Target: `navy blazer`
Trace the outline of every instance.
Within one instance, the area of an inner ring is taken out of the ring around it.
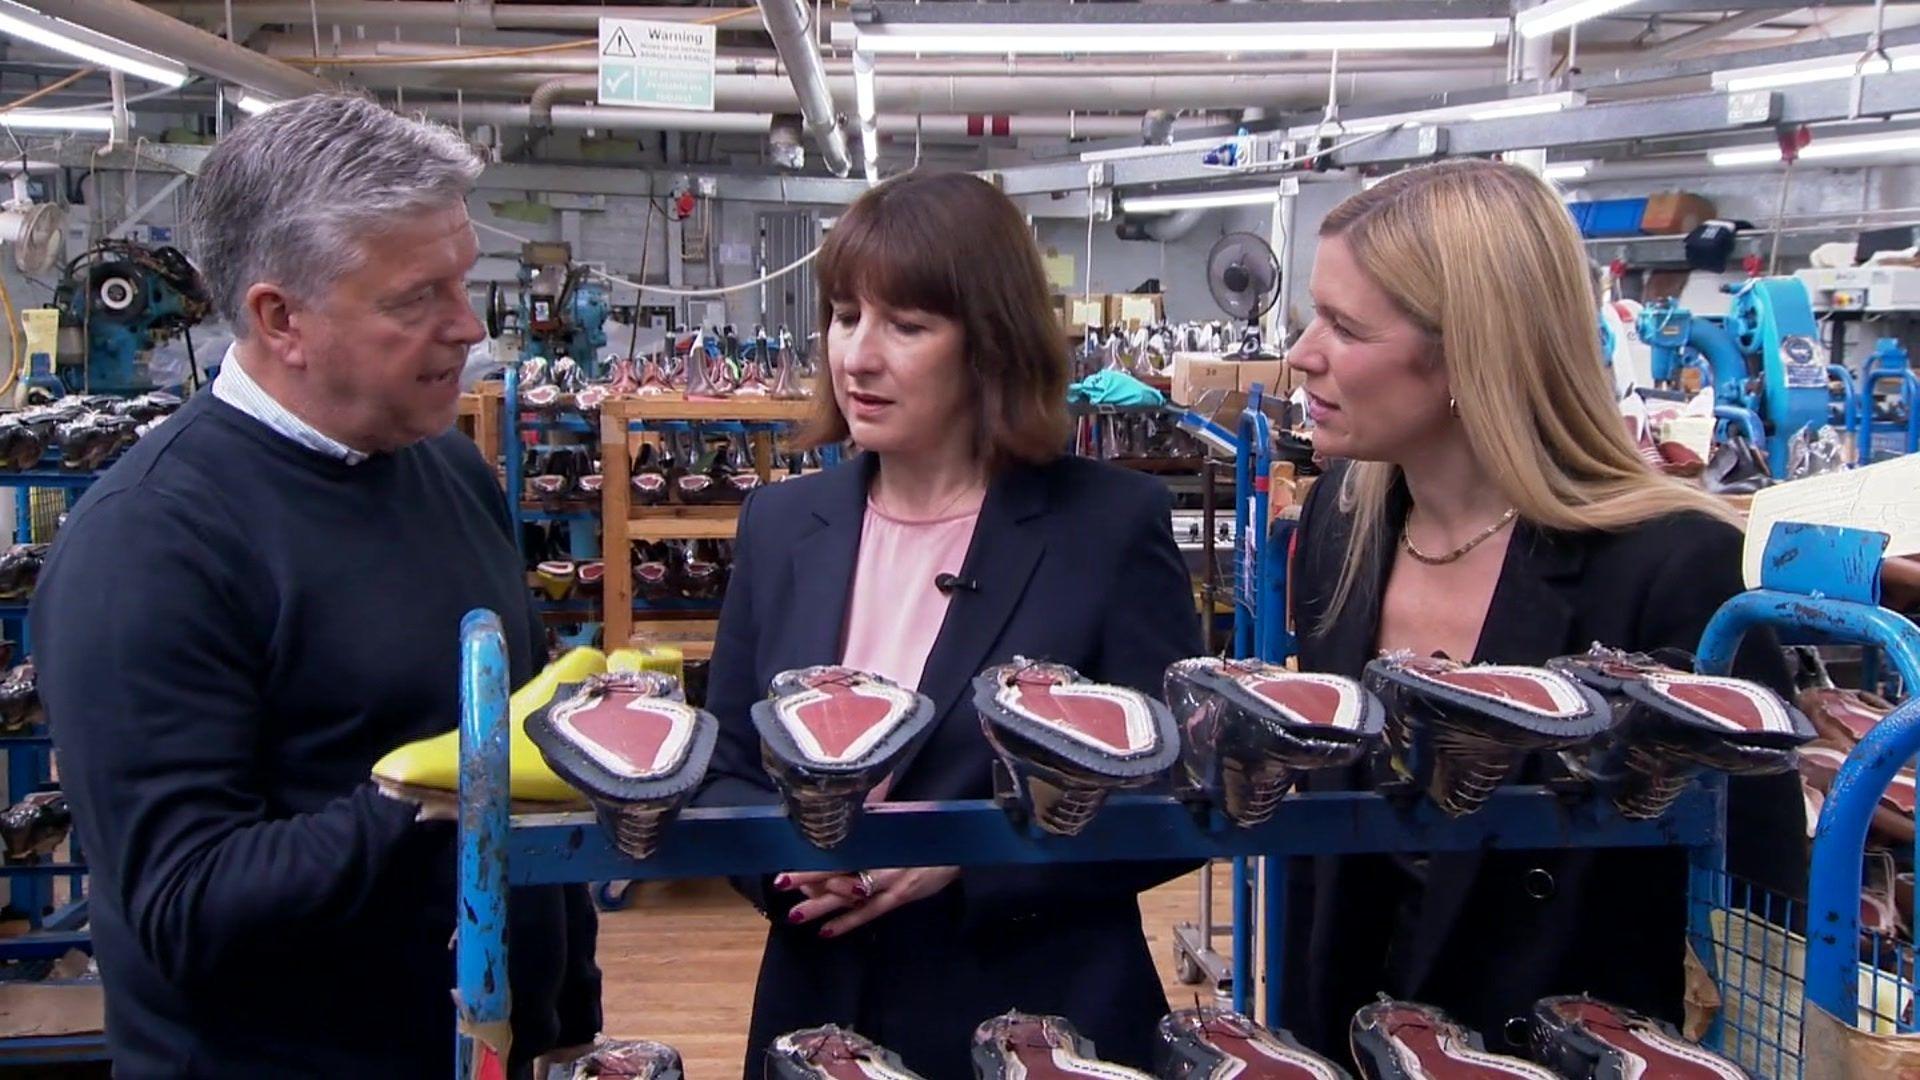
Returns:
[[[1680,849],[1446,853],[1419,860],[1372,856],[1316,859],[1291,875],[1286,1023],[1302,1040],[1326,1053],[1345,1056],[1352,1013],[1382,992],[1439,1006],[1482,1033],[1495,1052],[1520,1051],[1533,1001],[1545,995],[1587,993],[1679,1023],[1681,1019],[1687,866]],[[1712,613],[1742,589],[1740,531],[1702,514],[1676,514],[1617,532],[1560,533],[1516,523],[1473,661],[1525,665],[1586,651],[1595,642],[1632,651],[1695,650]],[[1301,669],[1358,677],[1377,651],[1381,599],[1393,560],[1382,558],[1372,579],[1359,581],[1344,609],[1323,632],[1320,625],[1345,556],[1352,518],[1336,505],[1343,470],[1337,466],[1317,483],[1303,508],[1291,576]],[[1772,889],[1804,895],[1808,849],[1798,775],[1733,779],[1729,791],[1729,870]],[[1755,633],[1736,657],[1736,674],[1791,692],[1782,653],[1771,634]],[[1403,486],[1393,491],[1387,515],[1395,542],[1410,502]],[[1527,767],[1534,781],[1557,769],[1544,754]],[[1359,776],[1317,776],[1314,787],[1345,787]]]
[[[1187,863],[967,867],[954,885],[835,941],[821,941],[816,924],[792,928],[783,917],[798,896],[771,893],[764,880],[738,883],[772,922],[757,988],[744,1075],[759,1080],[768,1042],[786,1031],[832,1022],[850,1026],[901,1054],[906,1064],[930,1080],[970,1080],[969,1038],[977,1023],[1012,1008],[1067,1016],[1108,1058],[1148,1066],[1154,1028],[1167,1007],[1142,931],[1136,894],[1185,870]],[[982,669],[1018,656],[1064,662],[1089,677],[1160,695],[1167,665],[1202,650],[1189,576],[1171,532],[1169,492],[1156,479],[1080,458],[1064,457],[1045,465],[1009,469],[990,483],[962,570],[979,588],[954,594],[918,687],[934,703],[937,727],[896,777],[889,797],[904,801],[990,798],[992,754],[971,703],[971,679]],[[779,671],[838,661],[875,458],[864,455],[845,465],[757,490],[743,509],[711,668],[707,707],[720,720],[721,736],[700,802],[708,806],[775,801],[748,711]]]

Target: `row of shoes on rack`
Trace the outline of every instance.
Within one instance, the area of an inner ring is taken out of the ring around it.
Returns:
[[[598,503],[602,495],[603,479],[600,462],[591,448],[584,446],[535,446],[527,449],[522,462],[524,497],[534,500],[551,509],[570,502]]]
[[[1434,1077],[1504,1077],[1519,1080],[1588,1080],[1595,1077],[1690,1077],[1749,1080],[1743,1067],[1684,1038],[1669,1024],[1588,996],[1555,996],[1536,1002],[1524,1039],[1527,1058],[1489,1052],[1481,1035],[1459,1024],[1438,1008],[1387,999],[1360,1009],[1350,1024],[1350,1050],[1363,1080],[1427,1080]],[[1217,1080],[1351,1080],[1344,1066],[1309,1050],[1285,1030],[1267,1028],[1241,1014],[1216,1007],[1199,1007],[1171,1012],[1157,1025],[1157,1075],[1099,1059],[1096,1046],[1063,1017],[1010,1012],[978,1024],[970,1042],[976,1080],[1013,1080],[1041,1076],[1087,1076],[1113,1080]],[[832,1025],[780,1035],[767,1051],[769,1080],[837,1080],[848,1075],[913,1080],[917,1074],[898,1055],[851,1030]],[[653,1053],[664,1061],[673,1051],[656,1043]]]
[[[728,541],[713,539],[644,542],[633,546],[631,561],[634,599],[652,604],[676,600],[713,601],[723,596],[731,572],[732,546]],[[603,586],[605,563],[599,559],[577,560],[557,557],[537,560],[532,571],[538,591],[549,600],[557,602],[576,597],[599,596]]]
[[[1122,327],[1086,327],[1080,348],[1073,357],[1072,376],[1076,380],[1101,370],[1121,371],[1137,377],[1165,377],[1171,373],[1173,357],[1178,353],[1198,353],[1246,360],[1279,358],[1277,353],[1268,352],[1261,330],[1254,324],[1233,325],[1216,321]]]
[[[10,545],[0,553],[0,600],[16,601],[30,597],[37,585],[37,580],[50,545],[39,543]]]
[[[129,447],[182,404],[177,396],[159,391],[131,398],[100,396],[64,398],[39,406],[0,415],[0,471],[21,472],[37,467],[50,451],[59,450],[61,467],[73,471],[95,471]]]
[[[537,411],[574,410],[591,413],[610,398],[680,395],[695,399],[754,398],[801,401],[811,396],[812,367],[788,349],[777,349],[762,342],[737,351],[725,351],[708,343],[712,340],[696,335],[681,342],[675,349],[644,357],[607,357],[601,377],[591,377],[573,358],[531,357],[520,364],[518,393],[522,407]]]
[[[1291,671],[1276,665],[1203,657],[1177,662],[1166,673],[1164,701],[1125,687],[1093,683],[1066,665],[1020,659],[987,669],[974,679],[973,705],[998,760],[996,791],[1012,814],[1058,836],[1083,832],[1113,792],[1152,785],[1179,768],[1173,784],[1185,802],[1214,806],[1234,827],[1261,825],[1313,770],[1348,767],[1376,755],[1376,787],[1392,799],[1427,798],[1451,816],[1474,812],[1533,755],[1562,763],[1565,795],[1591,790],[1629,819],[1658,818],[1702,770],[1752,775],[1789,771],[1813,731],[1805,717],[1762,685],[1683,672],[1654,658],[1599,649],[1539,668],[1465,664],[1398,654],[1370,664],[1364,681]],[[763,745],[762,760],[802,837],[823,850],[843,843],[863,813],[866,797],[931,731],[933,708],[927,697],[872,673],[831,665],[781,672],[750,714]],[[613,823],[638,814],[654,843],[700,780],[707,763],[689,749],[710,740],[718,721],[700,709],[650,713],[647,696],[676,696],[679,687],[590,682],[552,708],[573,722],[529,724],[529,734],[553,769],[592,801],[617,843],[622,833]],[[664,744],[683,748],[669,761],[653,753]],[[649,847],[624,849],[634,859],[652,855]]]
[[[644,443],[631,463],[632,501],[640,506],[739,504],[761,481],[744,434],[734,433],[723,442],[699,440],[690,432],[664,434],[661,444]]]

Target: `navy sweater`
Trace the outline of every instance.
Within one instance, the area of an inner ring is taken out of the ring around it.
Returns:
[[[453,1036],[454,827],[414,821],[414,807],[380,796],[367,781],[371,765],[394,746],[450,729],[458,720],[458,623],[474,607],[502,614],[515,686],[534,673],[539,630],[492,471],[469,442],[454,432],[351,466],[305,449],[203,391],[125,456],[75,507],[42,573],[31,615],[34,652],[62,775],[92,878],[91,928],[106,989],[108,1039],[118,1077],[451,1076]],[[594,913],[582,887],[515,890],[510,945],[516,1059],[590,1038],[599,1026],[599,975],[593,964]]]

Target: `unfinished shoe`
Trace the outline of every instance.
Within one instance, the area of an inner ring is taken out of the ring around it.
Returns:
[[[972,1057],[977,1080],[1018,1080],[1085,1077],[1097,1080],[1151,1080],[1147,1073],[1099,1060],[1093,1042],[1081,1036],[1064,1017],[1023,1014],[1015,1010],[984,1022],[977,1027],[972,1039]]]
[[[37,580],[50,545],[46,544],[14,544],[0,552],[0,599],[18,600],[30,596],[37,585]]]
[[[1564,1076],[1605,1080],[1750,1080],[1750,1074],[1740,1066],[1685,1039],[1668,1024],[1582,995],[1543,998],[1534,1006],[1533,1046],[1534,1056]]]
[[[899,1056],[850,1030],[833,1025],[798,1031],[777,1037],[767,1051],[766,1080],[920,1080],[919,1076],[907,1069]]]
[[[1016,658],[1013,662],[989,668],[974,679],[974,703],[988,741],[997,754],[1021,806],[1043,830],[1059,835],[1076,835],[1084,828],[1113,790],[1145,786],[1166,773],[1179,755],[1179,739],[1173,720],[1164,703],[1129,688],[1090,682],[1069,666]]]
[[[1798,705],[1813,727],[1819,741],[1844,751],[1852,748],[1882,719],[1895,707],[1879,695],[1866,691],[1833,687],[1815,687],[1800,691]]]
[[[618,1039],[600,1043],[588,1054],[574,1061],[568,1074],[569,1080],[594,1080],[598,1078],[636,1078],[640,1080],[682,1080],[684,1074],[681,1058],[677,1051],[664,1044],[644,1039]]]
[[[641,396],[659,396],[675,394],[678,390],[658,357],[648,357],[642,364],[634,394]]]
[[[550,601],[558,602],[570,595],[576,583],[577,567],[574,562],[567,560],[551,560],[538,563],[535,573],[540,589]]]
[[[753,704],[751,716],[762,742],[763,764],[783,794],[789,816],[809,842],[825,850],[845,840],[868,795],[930,730],[934,713],[930,699],[880,676],[841,666],[817,666],[782,672],[773,678],[768,699]]]
[[[30,661],[12,669],[0,683],[0,733],[16,734],[45,723],[45,712],[37,690],[37,679],[34,667]]]
[[[604,385],[610,396],[630,396],[638,390],[639,382],[635,368],[635,361],[629,357],[610,360],[608,377]]]
[[[1881,793],[1870,826],[1870,833],[1875,842],[1903,850],[1911,846],[1915,839],[1916,784],[1914,768],[1909,765],[1899,770]],[[1847,757],[1847,753],[1822,745],[1809,745],[1798,750],[1798,767],[1804,782],[1825,798]],[[1810,825],[1817,823],[1816,815],[1808,820]]]
[[[16,415],[0,417],[0,469],[11,471],[25,471],[38,465],[46,450],[45,440],[30,426],[21,422]]]
[[[1181,757],[1188,780],[1236,825],[1253,826],[1268,820],[1301,773],[1315,769],[1349,765],[1358,760],[1383,729],[1383,710],[1377,698],[1354,680],[1332,675],[1298,673],[1264,661],[1200,657],[1171,664],[1165,678],[1165,696],[1181,734]]]
[[[604,579],[605,565],[603,560],[588,560],[576,565],[576,588],[582,595],[597,596],[601,591]]]
[[[1569,758],[1578,772],[1595,780],[1625,817],[1650,818],[1661,815],[1701,770],[1710,769],[1737,775],[1777,774],[1794,768],[1794,750],[1812,740],[1815,733],[1808,720],[1771,690],[1743,680],[1694,674],[1669,666],[1650,656],[1596,647],[1583,656],[1554,660],[1552,666],[1604,695],[1618,721],[1606,739]]]
[[[0,814],[0,840],[4,841],[6,862],[10,864],[35,863],[59,847],[71,830],[72,818],[66,797],[58,790],[31,793]]]
[[[717,739],[718,723],[710,714],[680,701],[680,685],[672,677],[645,671],[600,674],[590,677],[569,695],[530,715],[526,732],[552,769],[589,798],[601,822],[620,849],[631,858],[646,859],[657,849],[662,833],[703,779]]]
[[[1386,734],[1396,770],[1408,777],[1441,809],[1454,816],[1475,812],[1530,752],[1568,749],[1586,744],[1613,724],[1613,715],[1600,695],[1562,674],[1540,668],[1491,665],[1466,666],[1450,660],[1401,654],[1374,660],[1366,667],[1366,685],[1380,696],[1387,711]]]
[[[1385,1000],[1362,1008],[1353,1019],[1350,1030],[1350,1048],[1363,1080],[1433,1080],[1437,1078],[1543,1080],[1561,1080],[1557,1073],[1519,1058],[1488,1053],[1479,1034],[1458,1024],[1439,1009],[1413,1003]]]
[[[580,806],[583,801],[580,793],[550,769],[525,731],[527,717],[550,702],[563,685],[577,684],[606,670],[607,657],[595,648],[577,648],[565,654],[512,694],[509,701],[511,802],[518,813]],[[380,759],[372,769],[372,779],[383,792],[398,798],[441,805],[457,800],[459,763],[459,727],[400,747]]]
[[[1352,1080],[1340,1066],[1304,1048],[1287,1032],[1268,1029],[1236,1012],[1212,1007],[1177,1010],[1161,1020],[1158,1033],[1166,1054],[1166,1063],[1161,1072],[1161,1080]]]

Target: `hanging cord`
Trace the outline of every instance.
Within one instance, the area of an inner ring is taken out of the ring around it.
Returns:
[[[23,107],[33,102],[58,91],[97,71],[95,67],[86,67],[75,71],[57,81],[14,100],[0,105],[0,113]]]
[[[645,204],[647,209],[643,231],[640,262],[636,277],[644,282],[649,254],[651,226],[656,211],[665,216],[665,210],[657,206],[651,197],[646,197]],[[641,315],[638,293],[636,295],[636,302],[630,329],[629,347],[627,351],[627,357],[630,361],[634,356],[637,345],[638,326]]]
[[[1883,45],[1884,25],[1886,0],[1876,0],[1875,26],[1869,41],[1868,47],[1856,61],[1851,85],[1849,119],[1859,119],[1862,111],[1865,79],[1868,74],[1867,67],[1876,61],[1886,66],[1883,70],[1892,71],[1892,62]]]
[[[14,307],[4,281],[4,274],[0,274],[0,307],[4,307],[10,334],[10,353],[7,374],[0,386],[0,398],[12,392],[20,377],[24,364],[24,342],[20,319]]]
[[[1095,187],[1090,171],[1087,192],[1087,221],[1086,260],[1083,281],[1083,301],[1090,301],[1091,289],[1093,239],[1095,216],[1094,199]]]

